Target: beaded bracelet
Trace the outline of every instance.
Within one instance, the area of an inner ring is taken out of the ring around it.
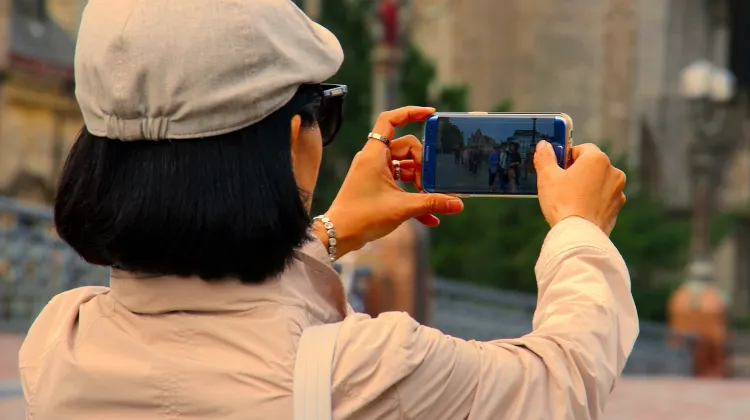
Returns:
[[[336,233],[333,224],[328,217],[324,215],[320,215],[313,218],[314,221],[318,221],[322,222],[327,232],[328,240],[328,253],[330,261],[333,262],[336,260],[336,246],[337,242],[336,237]]]

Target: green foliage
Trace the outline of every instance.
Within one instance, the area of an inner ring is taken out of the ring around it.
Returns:
[[[444,276],[502,288],[535,293],[536,287],[533,269],[543,241],[549,229],[542,215],[536,200],[522,199],[491,199],[475,198],[465,200],[466,207],[463,214],[443,218],[440,227],[432,231],[431,259],[437,273]],[[644,319],[665,320],[665,301],[680,279],[674,276],[680,274],[686,263],[690,232],[687,220],[670,216],[659,201],[641,194],[632,194],[619,216],[617,226],[610,237],[628,264],[632,280],[632,291],[641,315]]]
[[[313,211],[319,213],[328,208],[345,176],[352,158],[363,146],[370,122],[371,108],[371,84],[370,55],[372,48],[372,43],[368,29],[368,15],[371,5],[371,1],[342,2],[338,0],[323,0],[321,23],[338,37],[344,51],[346,59],[338,73],[330,82],[348,84],[349,91],[346,102],[344,123],[334,143],[326,148],[316,191]]]
[[[497,104],[491,111],[492,112],[511,112],[513,108],[513,101],[509,99],[507,99]]]
[[[467,110],[468,96],[468,87],[451,85],[441,87],[434,95],[429,92],[436,75],[436,71],[432,63],[413,45],[409,45],[406,49],[402,66],[403,70],[400,82],[400,104],[408,105],[431,106],[442,112],[461,112]],[[423,130],[423,124],[413,124],[404,128],[402,134],[411,134],[421,137]]]

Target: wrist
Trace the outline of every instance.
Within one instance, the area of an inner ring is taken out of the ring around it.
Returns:
[[[330,221],[330,229],[326,227],[326,223],[320,219],[313,220],[312,229],[312,233],[325,248],[329,255],[334,257],[334,260],[338,259],[357,248],[351,235],[347,231],[345,227],[339,224],[340,219],[335,216],[331,216],[329,212],[322,214]],[[334,247],[333,254],[331,247]]]

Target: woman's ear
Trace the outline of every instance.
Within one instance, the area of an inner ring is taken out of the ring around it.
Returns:
[[[299,145],[302,120],[300,115],[294,115],[291,120],[290,145],[292,169],[296,168],[297,155],[299,152],[297,149]]]
[[[290,135],[291,142],[290,146],[293,150],[299,138],[301,128],[302,120],[300,115],[294,115],[291,120],[291,137]]]

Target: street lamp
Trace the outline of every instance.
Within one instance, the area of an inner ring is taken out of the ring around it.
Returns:
[[[726,311],[726,297],[712,282],[714,273],[710,243],[710,228],[712,212],[717,193],[721,162],[732,144],[729,136],[724,135],[724,127],[728,111],[726,105],[733,98],[735,89],[735,78],[729,70],[720,67],[707,60],[698,60],[685,68],[680,74],[680,93],[687,103],[689,123],[694,131],[694,138],[689,147],[689,165],[693,204],[691,250],[686,282],[670,297],[668,307],[671,328],[677,332],[694,335],[697,339],[693,348],[694,362],[694,375],[703,377],[723,376],[725,372],[724,346],[727,338]]]
[[[680,75],[680,91],[688,106],[688,118],[696,137],[689,147],[690,160],[689,164],[693,190],[693,221],[692,232],[690,276],[697,280],[708,280],[712,271],[706,268],[710,260],[710,227],[711,213],[716,191],[712,181],[716,178],[718,159],[733,141],[722,135],[727,115],[727,103],[733,98],[735,90],[735,77],[729,70],[718,66],[707,60],[698,60],[683,69]]]

